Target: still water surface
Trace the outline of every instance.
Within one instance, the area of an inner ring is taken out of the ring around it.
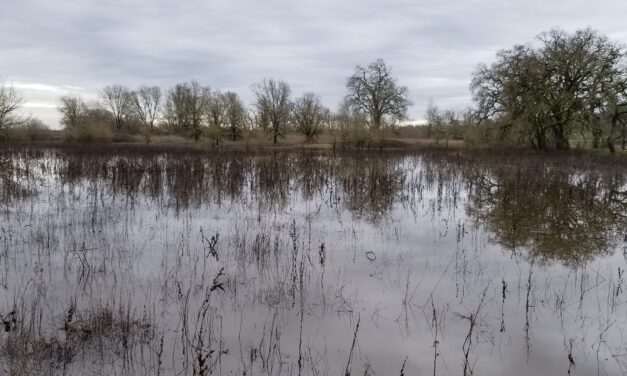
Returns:
[[[13,150],[0,153],[1,186],[0,191],[0,312],[4,329],[0,335],[0,365],[9,374],[114,374],[335,375],[342,374],[367,375],[618,375],[627,373],[627,309],[624,283],[627,251],[627,182],[624,167],[575,158],[528,156],[520,158],[440,152],[339,155],[315,153],[282,153],[251,155],[228,155],[123,153],[46,150]]]

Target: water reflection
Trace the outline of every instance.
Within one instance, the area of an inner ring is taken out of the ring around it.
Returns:
[[[44,358],[70,362],[75,368],[66,372],[64,364],[51,374],[158,374],[197,374],[199,354],[215,354],[211,361],[229,374],[293,375],[301,357],[307,368],[302,374],[345,374],[352,340],[357,337],[354,374],[398,374],[402,364],[407,373],[462,374],[463,369],[491,370],[496,374],[556,374],[567,370],[571,356],[577,363],[577,371],[592,375],[600,366],[593,361],[624,353],[624,260],[617,246],[624,235],[627,211],[627,187],[623,166],[581,165],[568,159],[481,157],[435,151],[416,154],[367,153],[350,155],[313,152],[220,155],[64,150],[0,150],[0,198],[3,210],[0,219],[0,287],[7,297],[0,305],[0,317],[9,330],[0,334],[0,343],[21,345],[21,351],[0,351],[0,370],[18,360],[37,366],[31,350],[37,343],[49,343]],[[104,341],[112,346],[97,357],[106,364],[91,364],[92,344]],[[617,365],[606,360],[608,374],[616,374]],[[119,365],[111,353],[125,353]]]
[[[627,191],[623,174],[602,174],[597,171],[566,171],[562,169],[540,166],[527,170],[498,167],[474,173],[470,176],[468,213],[486,226],[496,242],[513,251],[528,250],[530,257],[548,261],[555,260],[568,265],[577,265],[612,251],[619,241],[624,228],[627,211]]]
[[[464,196],[466,213],[489,232],[495,242],[514,252],[526,251],[530,257],[572,265],[587,261],[610,252],[624,234],[627,212],[627,188],[624,174],[620,169],[607,171],[558,166],[547,163],[504,164],[495,159],[471,162],[445,155],[397,155],[383,154],[337,155],[317,153],[276,153],[257,155],[149,154],[115,155],[111,153],[93,153],[58,151],[26,151],[4,151],[0,160],[1,177],[0,200],[5,203],[35,194],[36,179],[52,175],[64,186],[71,190],[79,190],[83,186],[90,186],[86,193],[112,199],[120,198],[132,206],[143,198],[161,207],[179,210],[210,204],[244,203],[263,211],[284,211],[292,203],[304,200],[349,211],[356,218],[376,223],[387,217],[396,205],[405,209],[408,215],[418,215],[417,207],[428,205],[432,213],[455,210]]]
[[[407,171],[402,164],[403,158],[374,156],[354,157],[332,157],[315,153],[303,154],[278,153],[256,156],[217,156],[209,158],[197,155],[150,155],[128,157],[107,155],[94,155],[87,157],[70,153],[59,153],[50,159],[44,159],[45,163],[53,164],[61,182],[69,187],[75,187],[88,182],[100,185],[98,191],[105,191],[107,195],[124,197],[136,200],[140,195],[158,203],[180,209],[211,203],[221,204],[227,201],[247,200],[267,209],[282,210],[293,200],[310,200],[321,197],[324,203],[331,206],[340,204],[355,215],[376,222],[389,213],[395,203],[407,201]]]

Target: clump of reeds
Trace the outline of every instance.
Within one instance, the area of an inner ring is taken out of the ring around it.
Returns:
[[[7,315],[8,319],[4,325],[4,333],[1,338],[0,359],[7,363],[12,374],[29,375],[42,373],[47,374],[56,369],[66,369],[79,354],[89,355],[123,357],[129,357],[135,346],[150,342],[153,336],[153,326],[145,319],[135,319],[129,310],[122,309],[116,310],[106,307],[85,311],[77,311],[75,305],[71,304],[63,320],[63,325],[56,334],[45,334],[17,313],[13,312]]]

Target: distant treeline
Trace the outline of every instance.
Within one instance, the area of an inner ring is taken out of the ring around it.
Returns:
[[[425,113],[426,125],[411,135],[430,138],[459,138],[474,144],[526,145],[539,149],[568,149],[573,146],[598,148],[604,146],[614,153],[618,144],[624,151],[627,146],[627,69],[624,47],[591,29],[585,29],[570,33],[555,29],[539,35],[535,42],[499,51],[492,65],[480,64],[473,74],[470,87],[475,105],[462,110],[440,110],[431,100]],[[325,131],[342,141],[368,144],[368,140],[389,137],[402,121],[407,119],[407,109],[411,104],[407,87],[398,84],[385,62],[380,59],[364,67],[359,65],[346,82],[347,94],[334,112],[325,107],[316,93],[308,92],[297,98],[293,97],[287,82],[267,78],[253,86],[254,102],[248,107],[235,92],[214,90],[195,81],[184,82],[167,89],[154,86],[142,86],[134,90],[117,84],[101,89],[98,101],[88,102],[78,95],[67,95],[60,98],[58,109],[67,140],[95,140],[110,137],[112,133],[142,133],[148,143],[155,132],[180,134],[195,140],[208,139],[217,144],[226,139],[234,141],[251,134],[264,134],[276,144],[289,130],[302,133],[308,142]],[[42,123],[19,115],[25,99],[13,87],[0,83],[0,135],[8,139],[11,128],[36,130],[44,127]],[[412,133],[396,131],[397,138]]]

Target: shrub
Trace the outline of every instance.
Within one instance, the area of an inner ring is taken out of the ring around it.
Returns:
[[[94,123],[90,124],[87,124],[71,129],[65,131],[65,140],[69,142],[105,143],[112,142],[114,137],[112,130],[109,126],[101,123]]]
[[[18,126],[8,129],[8,140],[25,141],[42,141],[47,140],[51,138],[51,131],[41,120],[37,119],[33,119],[20,126]]]

